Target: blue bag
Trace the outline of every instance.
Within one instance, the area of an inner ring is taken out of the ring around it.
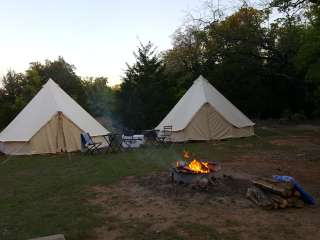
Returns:
[[[317,204],[316,203],[315,199],[307,192],[302,188],[302,187],[293,177],[289,176],[283,176],[275,175],[273,176],[272,176],[274,180],[281,182],[289,182],[293,183],[294,189],[298,191],[301,195],[302,200],[306,203],[313,205]]]

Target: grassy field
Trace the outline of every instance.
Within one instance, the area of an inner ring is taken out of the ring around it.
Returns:
[[[27,239],[33,237],[52,234],[61,232],[66,233],[69,239],[85,239],[87,233],[102,220],[97,215],[97,209],[89,205],[86,200],[90,194],[88,190],[91,185],[110,184],[125,176],[134,175],[140,175],[150,171],[164,170],[172,160],[172,151],[167,149],[147,149],[140,150],[122,153],[91,156],[78,154],[47,156],[13,157],[2,160],[7,162],[0,166],[0,239]]]
[[[0,156],[0,240],[23,240],[35,237],[61,233],[65,234],[68,240],[95,239],[94,230],[106,225],[106,221],[117,221],[118,225],[126,229],[120,238],[129,239],[185,239],[179,232],[173,231],[171,227],[157,235],[147,233],[143,238],[138,237],[144,229],[149,228],[150,224],[142,223],[133,228],[131,224],[122,220],[109,219],[101,213],[103,207],[92,203],[89,199],[94,199],[97,193],[91,189],[95,186],[113,186],[126,176],[144,176],[149,174],[168,170],[172,164],[181,157],[182,150],[186,148],[202,159],[211,159],[228,163],[229,158],[236,162],[236,157],[245,156],[248,152],[252,154],[282,152],[280,153],[297,154],[302,151],[306,152],[305,147],[299,149],[293,144],[272,144],[272,140],[301,136],[307,136],[312,139],[320,134],[319,128],[290,128],[259,128],[257,132],[258,136],[242,139],[205,143],[191,143],[184,145],[180,144],[163,147],[150,147],[121,153],[109,154],[101,154],[93,156],[80,154],[70,154],[39,156],[9,157]],[[194,227],[190,233],[191,239],[243,239],[232,235],[224,235],[202,224]],[[190,229],[188,221],[177,224],[176,229]],[[259,175],[259,165],[252,172]],[[307,154],[311,154],[316,150],[312,149]],[[202,238],[204,232],[208,238]],[[315,164],[319,165],[319,161],[315,160]],[[227,224],[234,224],[230,220]],[[312,155],[312,159],[318,158]]]

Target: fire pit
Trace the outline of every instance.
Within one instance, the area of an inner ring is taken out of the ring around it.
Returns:
[[[190,153],[185,151],[184,156],[185,161],[179,161],[176,163],[176,167],[172,168],[171,175],[172,181],[173,183],[188,184],[197,184],[200,186],[206,186],[211,183],[215,180],[214,174],[221,168],[218,164],[214,162],[204,162],[200,161],[193,157],[191,157]]]

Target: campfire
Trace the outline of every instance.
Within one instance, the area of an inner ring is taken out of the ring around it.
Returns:
[[[220,168],[218,164],[214,162],[207,162],[201,161],[194,157],[192,155],[189,151],[184,151],[183,155],[184,161],[176,161],[176,167],[172,169],[172,180],[173,182],[186,184],[201,183],[201,185],[206,185],[210,183],[214,180],[214,173],[218,171]]]
[[[198,161],[195,159],[191,161],[187,166],[190,170],[195,172],[196,173],[209,173],[210,171],[210,169],[208,167],[208,163],[206,162],[202,162]]]

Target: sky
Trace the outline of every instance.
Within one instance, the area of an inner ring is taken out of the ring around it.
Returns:
[[[96,77],[103,76],[108,77],[110,85],[119,84],[127,63],[132,64],[134,60],[133,52],[137,49],[139,42],[146,43],[150,41],[157,46],[158,51],[170,49],[172,41],[172,35],[186,20],[188,14],[198,12],[203,6],[204,0],[0,0],[0,76],[4,75],[9,69],[18,72],[24,72],[28,67],[30,62],[42,62],[46,59],[53,60],[61,56],[69,63],[75,65],[77,74],[83,77]],[[222,6],[234,5],[235,0],[219,0]]]
[[[0,0],[0,75],[4,74],[10,69],[23,73],[28,67],[30,62],[38,61],[42,62],[46,59],[54,60],[61,56],[68,62],[76,66],[76,73],[83,77],[92,76],[108,76],[110,85],[118,84],[127,63],[133,63],[134,59],[133,53],[137,48],[139,40],[144,43],[151,41],[157,46],[159,51],[171,48],[171,37],[174,32],[185,20],[187,13],[199,7],[201,1],[193,0],[109,0],[9,0]]]

